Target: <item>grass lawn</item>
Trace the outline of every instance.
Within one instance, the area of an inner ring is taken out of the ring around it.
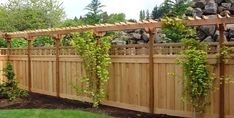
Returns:
[[[0,110],[0,118],[111,118],[110,116],[100,115],[92,113],[86,112],[75,110],[55,110],[37,109],[20,109],[18,110]]]

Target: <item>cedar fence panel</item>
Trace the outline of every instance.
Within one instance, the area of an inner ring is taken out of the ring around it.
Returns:
[[[112,63],[109,67],[110,79],[107,86],[107,96],[103,103],[103,104],[122,108],[146,112],[150,112],[149,104],[150,89],[149,84],[149,60],[148,49],[146,45],[141,46],[131,46],[113,47],[111,51],[111,59]],[[178,57],[178,53],[182,47],[181,45],[166,46],[164,45],[156,45],[154,53],[154,102],[155,100],[154,109],[154,113],[161,114],[166,114],[175,116],[190,117],[192,116],[191,110],[191,105],[188,105],[181,101],[182,93],[182,88],[183,70],[181,65],[175,64]],[[54,48],[32,48],[31,61],[32,91],[38,93],[49,95],[56,96],[56,57]],[[91,102],[91,99],[86,96],[76,96],[76,92],[72,85],[78,85],[82,87],[81,78],[84,74],[84,69],[82,66],[82,61],[74,51],[74,49],[70,47],[64,47],[60,49],[59,63],[60,67],[59,70],[60,86],[59,84],[60,92],[60,97]],[[25,89],[28,89],[28,62],[27,53],[21,49],[12,49],[9,60],[14,63],[14,69],[16,73],[16,77],[20,83],[20,86]],[[230,84],[225,86],[225,110],[226,118],[230,118],[234,117],[234,105],[232,101],[234,98],[233,89],[234,91],[234,85]],[[207,113],[207,117],[217,118],[219,111],[219,90],[215,90],[211,97],[211,104]],[[234,62],[232,59],[226,66],[225,74],[227,75],[234,76],[233,70],[234,66]],[[208,58],[210,64],[216,63],[216,59],[215,52],[217,45],[214,50],[210,50]],[[7,59],[6,55],[0,55],[0,67],[3,67]],[[219,69],[216,67],[215,73],[219,76]],[[172,76],[174,72],[175,76]]]
[[[155,98],[155,113],[162,114],[167,114],[175,116],[190,117],[192,116],[192,109],[191,105],[186,104],[182,99],[183,94],[182,87],[183,87],[182,80],[184,79],[182,66],[177,64],[176,63],[178,56],[174,55],[158,55],[154,56],[154,64],[155,72],[154,70]],[[210,118],[212,115],[212,118],[218,118],[219,98],[219,92],[220,91],[216,90],[212,93],[211,100],[211,104],[209,108],[208,106],[207,117]],[[216,63],[216,56],[214,55],[209,55],[208,57],[210,65]],[[218,74],[218,68],[215,68],[214,73]]]

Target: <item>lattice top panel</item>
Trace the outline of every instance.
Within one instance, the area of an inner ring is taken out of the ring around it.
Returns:
[[[7,48],[0,48],[0,55],[7,55]]]
[[[110,54],[113,55],[149,55],[149,45],[147,44],[142,44],[140,45],[113,45],[111,49],[110,50]],[[184,48],[183,44],[179,43],[169,43],[167,44],[155,44],[153,50],[154,55],[176,55],[180,54],[180,52],[184,50]],[[50,56],[56,55],[56,51],[55,48],[32,48],[31,51],[31,55],[38,56],[45,56],[52,55]],[[5,48],[1,48],[0,51],[0,55],[7,55],[9,52],[9,55],[28,55],[28,49],[26,48],[10,48],[9,50]],[[60,47],[59,50],[59,55],[67,56],[78,55],[78,54],[75,48],[73,47]],[[209,45],[207,49],[208,54],[217,54],[219,51],[219,45],[216,41],[216,43],[209,43]],[[234,42],[225,43],[225,46],[230,47],[234,47]]]
[[[111,51],[110,49],[110,54],[113,55],[148,55],[149,51],[148,45],[147,44],[144,44],[140,45],[130,45],[116,46],[112,46]],[[153,53],[156,55],[176,55],[180,54],[180,52],[184,50],[184,48],[183,44],[179,43],[170,43],[166,44],[155,44],[154,47]],[[210,43],[207,50],[208,54],[217,54],[219,49],[219,44],[217,43]],[[234,46],[234,43],[230,44],[227,46]]]

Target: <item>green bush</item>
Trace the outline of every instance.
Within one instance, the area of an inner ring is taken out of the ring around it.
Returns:
[[[0,48],[6,48],[6,43],[5,39],[2,39],[1,37],[0,42]]]
[[[8,61],[6,66],[3,70],[4,75],[7,79],[7,81],[0,85],[0,98],[4,98],[12,100],[16,99],[18,97],[24,97],[28,95],[27,91],[23,90],[18,87],[18,82],[14,79],[15,75],[14,71],[13,70],[13,65],[9,62]]]
[[[11,40],[10,44],[11,48],[26,48],[28,44],[27,41],[21,38],[15,38]],[[0,38],[0,48],[6,48],[6,40],[2,38],[1,40]]]
[[[183,20],[178,18],[179,17],[173,18],[166,17],[162,19],[161,20],[162,28],[161,33],[166,35],[166,37],[170,39],[170,42],[179,42],[183,39],[194,38],[196,37],[196,30],[193,28],[189,28],[184,24]]]
[[[38,37],[34,40],[32,44],[34,48],[35,47],[54,47],[55,43],[52,37],[48,36],[40,36]]]

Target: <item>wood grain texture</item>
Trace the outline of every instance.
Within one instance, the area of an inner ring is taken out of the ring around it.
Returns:
[[[117,107],[146,112],[150,112],[149,103],[150,93],[149,70],[150,72],[149,56],[145,55],[121,55],[111,55],[112,64],[108,67],[110,79],[106,88],[107,90],[107,96],[103,103],[103,104]],[[182,91],[183,86],[182,81],[184,77],[183,69],[181,65],[176,64],[177,55],[153,55],[154,62],[153,79],[154,79],[153,84],[155,85],[154,92],[154,113],[163,114],[167,114],[177,116],[188,117],[192,117],[191,109],[191,105],[188,105],[181,100],[183,89]],[[32,91],[38,93],[49,95],[56,96],[56,55],[39,55],[41,56],[34,55],[31,57]],[[58,57],[60,58],[59,65],[60,93],[61,97],[66,98],[91,102],[91,99],[86,96],[76,96],[76,92],[72,86],[75,85],[82,87],[81,79],[85,72],[82,64],[82,60],[76,55],[63,55]],[[14,55],[10,55],[9,59],[14,65],[14,69],[16,73],[16,77],[20,83],[20,87],[27,89],[28,87],[28,63],[27,56]],[[234,117],[234,95],[232,91],[234,90],[234,85],[230,84],[225,86],[225,116],[228,118]],[[214,118],[218,117],[219,109],[219,90],[215,90],[211,97],[211,105],[209,110],[207,116],[211,116]],[[227,75],[234,76],[233,70],[234,66],[234,61],[232,60],[224,66],[226,66],[225,74]],[[7,58],[7,56],[0,56],[0,69],[4,68]],[[209,55],[208,58],[210,64],[214,64],[216,59],[215,55]],[[214,72],[219,76],[219,68],[215,68]],[[2,72],[0,72],[0,77],[2,80]],[[176,74],[173,76],[169,75],[172,73]]]

